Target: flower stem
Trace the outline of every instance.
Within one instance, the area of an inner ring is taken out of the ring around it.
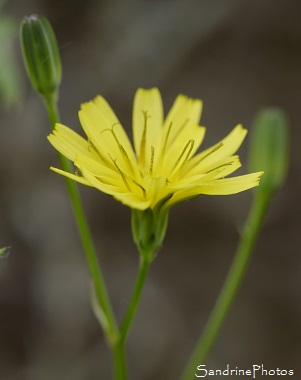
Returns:
[[[66,178],[66,183],[73,210],[81,239],[89,266],[98,302],[101,309],[105,317],[105,322],[102,326],[108,340],[111,344],[115,341],[118,334],[118,329],[112,309],[101,270],[97,258],[90,230],[86,218],[82,204],[77,186],[74,181]],[[45,102],[51,124],[53,128],[55,124],[60,121],[59,111],[58,110],[56,101],[52,99],[46,99]],[[70,162],[67,158],[60,154],[59,155],[59,159],[63,170],[70,172],[72,169]],[[122,379],[121,377],[117,379]]]
[[[121,343],[124,343],[126,339],[132,322],[136,313],[137,308],[142,292],[148,272],[150,265],[150,261],[145,258],[144,256],[140,255],[140,259],[138,273],[136,280],[135,286],[126,312],[120,327],[120,337]]]
[[[244,277],[261,225],[270,200],[270,194],[257,192],[247,221],[245,225],[237,251],[227,277],[206,325],[203,333],[198,342],[191,358],[187,365],[183,374],[180,380],[191,380],[196,372],[197,366],[204,363],[212,347],[215,342],[230,309]]]
[[[112,346],[113,360],[115,372],[115,380],[126,380],[127,378],[126,362],[125,357],[125,344],[129,329],[136,313],[138,304],[140,299],[147,275],[150,264],[150,262],[144,258],[145,257],[140,256],[140,260],[137,278],[133,292],[126,312],[122,322],[120,326],[119,331],[118,339],[112,342]]]
[[[115,380],[126,380],[127,378],[127,373],[125,356],[124,347],[124,342],[123,342],[119,340],[115,342],[112,346],[113,361],[114,371],[115,371],[114,376]]]

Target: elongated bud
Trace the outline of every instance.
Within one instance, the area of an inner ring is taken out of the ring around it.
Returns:
[[[60,84],[62,73],[60,57],[56,38],[52,28],[48,20],[44,17],[34,15],[24,18],[21,24],[21,43],[25,65],[29,78],[35,90],[47,99],[56,99],[58,96],[58,88]]]
[[[258,191],[267,191],[273,193],[284,183],[288,169],[289,154],[288,131],[288,122],[285,114],[281,109],[275,108],[268,108],[259,113],[256,117],[253,125],[251,134],[250,165],[250,170],[253,171],[263,170],[264,172]]]

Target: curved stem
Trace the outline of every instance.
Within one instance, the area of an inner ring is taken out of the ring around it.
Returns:
[[[91,234],[86,218],[76,183],[68,178],[65,178],[68,191],[79,232],[89,266],[98,302],[105,317],[105,321],[102,326],[110,343],[114,342],[118,333],[118,329],[112,309],[101,270],[98,261]],[[51,99],[46,99],[45,102],[52,128],[60,120],[57,103]],[[59,153],[59,159],[63,170],[70,172],[72,168],[70,161],[65,157]]]
[[[204,363],[218,335],[231,307],[235,297],[239,289],[243,279],[260,229],[270,198],[270,194],[257,193],[255,198],[247,221],[234,259],[222,289],[219,295],[213,310],[206,325],[203,333],[180,380],[191,380],[197,372],[197,366]]]
[[[132,322],[136,313],[138,304],[141,297],[142,292],[148,272],[150,266],[150,262],[144,257],[140,255],[139,269],[134,289],[126,312],[120,327],[120,338],[122,343],[125,342],[128,333]]]

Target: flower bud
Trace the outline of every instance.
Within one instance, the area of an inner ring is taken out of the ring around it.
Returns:
[[[263,170],[264,172],[258,191],[264,191],[272,193],[276,191],[284,182],[287,174],[289,157],[288,128],[288,122],[285,114],[281,109],[273,108],[267,108],[258,114],[255,119],[251,132],[250,161],[250,170],[253,171]]]
[[[47,99],[57,99],[58,93],[58,88],[60,84],[62,73],[60,57],[56,38],[52,28],[48,20],[44,17],[34,15],[24,18],[21,25],[21,43],[25,65],[29,78],[35,90]]]

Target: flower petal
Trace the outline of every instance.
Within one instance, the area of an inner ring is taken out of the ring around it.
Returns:
[[[238,193],[249,189],[255,187],[259,185],[259,179],[263,172],[256,172],[258,173],[253,173],[245,175],[230,178],[220,179],[215,180],[205,185],[200,188],[202,194],[213,195],[226,195]]]
[[[162,141],[164,141],[164,145],[165,147],[162,152],[164,154],[165,150],[168,149],[184,128],[186,128],[188,122],[192,122],[198,125],[200,120],[202,108],[202,101],[198,99],[193,99],[188,97],[184,95],[179,95],[176,99],[165,120],[163,128],[163,132]]]
[[[114,113],[104,99],[98,96],[95,100],[84,104],[79,112],[79,117],[83,128],[88,138],[95,147],[104,161],[109,165],[114,161],[116,161],[122,170],[127,171],[131,165],[136,174],[138,170],[135,161],[135,156],[130,142],[123,128]]]
[[[135,160],[135,156],[132,145],[124,129],[121,125],[113,110],[112,110],[110,106],[105,99],[101,96],[97,96],[94,100],[95,103],[99,109],[102,113],[105,120],[106,120],[106,124],[112,128],[117,125],[120,126],[113,130],[115,132],[119,142],[122,146],[131,160]]]
[[[179,171],[193,156],[201,144],[205,135],[206,128],[199,126],[193,122],[188,122],[187,126],[181,130],[178,136],[165,152],[160,154],[161,160],[158,164],[156,170],[156,175],[165,175],[168,179],[174,173]]]
[[[78,155],[75,160],[74,164],[81,170],[84,168],[88,170],[93,175],[97,177],[103,178],[109,180],[113,180],[111,181],[117,180],[118,182],[122,182],[121,177],[116,168],[112,168],[107,166],[98,160],[98,161],[92,159],[84,155]]]
[[[57,168],[51,167],[50,168],[51,170],[70,179],[75,180],[75,181],[88,186],[92,186],[93,187],[86,179],[81,176],[67,172]]]
[[[93,158],[99,158],[99,156],[90,143],[75,132],[71,129],[64,125],[58,123],[55,126],[55,128],[51,134],[47,137],[49,141],[53,146],[57,150],[71,161],[75,161],[75,156],[79,153],[84,154]]]
[[[166,207],[170,207],[178,203],[198,196],[203,194],[210,195],[228,195],[238,193],[249,189],[255,187],[259,185],[259,179],[263,172],[259,172],[230,178],[220,179],[209,181],[205,184],[193,187],[188,187],[185,189],[175,192],[172,198],[168,202]]]
[[[198,154],[189,161],[186,166],[185,170],[185,174],[189,173],[190,175],[194,175],[200,172],[205,172],[215,165],[221,160],[225,158],[234,154],[238,149],[242,143],[248,131],[241,126],[242,125],[237,125],[225,138],[218,143],[207,149]]]
[[[238,155],[234,155],[234,156],[227,157],[219,161],[207,168],[206,175],[210,173],[215,173],[215,179],[222,178],[227,176],[235,171],[241,167],[241,163]]]
[[[160,132],[163,122],[163,107],[160,93],[158,89],[154,88],[147,90],[139,88],[136,93],[134,101],[133,112],[133,135],[135,151],[139,162],[142,167],[149,169],[153,158],[157,159],[158,155],[154,155],[152,151],[158,151],[158,144],[160,137]]]
[[[172,181],[172,188],[178,189],[198,186],[205,184],[209,181],[225,177],[232,173],[242,166],[238,156],[232,156],[220,161],[218,165],[209,170],[205,173],[201,173],[197,175],[189,176],[183,176],[179,172],[179,176],[176,180]]]
[[[124,191],[122,191],[125,187],[122,188],[121,186],[118,187],[110,186],[101,182],[95,177],[87,170],[83,169],[82,173],[85,178],[89,181],[92,186],[101,191],[107,194],[111,195],[116,199],[120,201],[124,204],[132,208],[142,210],[148,208],[150,204],[150,200],[140,197],[135,193]]]

